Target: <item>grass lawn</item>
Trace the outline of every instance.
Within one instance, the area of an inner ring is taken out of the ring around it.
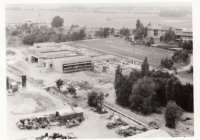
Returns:
[[[131,43],[129,42],[125,43],[124,38],[107,38],[105,39],[99,40],[95,40],[80,42],[76,42],[72,44],[72,46],[87,47],[96,49],[100,49],[104,51],[110,52],[121,55],[122,56],[131,57],[142,61],[147,57],[150,65],[158,67],[160,64],[161,57],[162,58],[167,58],[165,57],[171,58],[173,54],[173,51],[166,50],[158,48],[145,47],[141,45],[131,45]]]

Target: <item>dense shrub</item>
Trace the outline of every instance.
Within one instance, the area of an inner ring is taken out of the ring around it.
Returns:
[[[188,57],[189,57],[188,52],[187,50],[178,50],[180,51],[175,51],[172,57],[173,61],[177,63],[180,59],[181,60],[185,62],[187,61]]]
[[[17,36],[19,33],[19,31],[17,30],[13,30],[15,31],[12,31],[11,35],[13,36]]]
[[[172,59],[165,58],[164,60],[162,57],[161,62],[161,66],[168,69],[172,68],[172,67],[174,63]]]
[[[114,85],[116,96],[116,102],[123,106],[128,106],[135,110],[141,111],[141,113],[146,114],[150,114],[158,111],[157,108],[161,106],[166,106],[168,101],[172,100],[176,102],[182,108],[187,111],[193,112],[193,85],[189,84],[183,85],[179,80],[179,79],[172,74],[167,73],[169,72],[155,71],[154,70],[150,71],[143,70],[141,71],[133,70],[130,74],[129,76],[124,76],[122,73],[121,67],[119,65],[116,70],[115,77]],[[143,61],[143,65],[146,64],[147,61]],[[143,69],[145,68],[146,69],[148,67],[144,67]]]
[[[144,114],[150,114],[154,112],[155,111],[154,104],[155,104],[153,99],[152,99],[155,94],[155,84],[151,78],[145,76],[141,79],[139,79],[135,85],[134,85],[132,89],[132,93],[130,97],[131,108],[135,110],[139,110]]]
[[[55,16],[52,21],[51,23],[52,27],[57,27],[55,28],[63,26],[64,20],[64,19],[59,16]]]
[[[166,108],[165,112],[165,116],[166,126],[170,128],[175,128],[177,123],[180,119],[180,116],[181,118],[183,111],[182,113],[182,109],[178,106],[177,105],[174,101],[169,101]]]
[[[99,93],[94,91],[90,91],[92,92],[88,93],[88,105],[96,108],[97,110],[97,111],[101,112],[103,107],[104,96],[103,93]]]

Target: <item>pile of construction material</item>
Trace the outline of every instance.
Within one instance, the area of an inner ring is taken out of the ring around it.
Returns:
[[[129,125],[126,126],[123,126],[119,128],[120,129],[116,131],[120,136],[125,137],[135,135],[145,131],[143,128],[142,130],[137,128],[137,127]]]
[[[39,137],[33,138],[29,138],[17,139],[20,140],[63,140],[72,139],[76,139],[76,136],[71,132],[72,133],[67,133],[67,135],[65,136],[61,134],[57,133],[53,133],[52,137],[51,135],[50,137],[48,134],[47,132],[46,134]]]
[[[53,133],[53,135],[52,136],[48,136],[48,133],[47,133],[43,136],[37,137],[36,140],[55,140],[53,139],[57,140],[60,139],[64,140],[69,139],[75,139],[76,138],[73,133],[68,133],[67,136],[63,136],[62,134],[57,133]]]
[[[116,127],[119,126],[125,126],[128,124],[124,122],[123,122],[121,118],[118,116],[114,116],[110,119],[112,120],[108,122],[106,126],[107,126],[107,128],[111,129]]]
[[[120,116],[117,116],[113,114],[111,115],[110,115],[108,119],[110,119],[110,121],[108,122],[106,126],[107,126],[107,128],[111,129],[119,127],[119,129],[115,132],[117,133],[122,137],[126,137],[135,135],[146,131],[152,129],[154,129],[154,127],[150,127],[148,128],[144,127],[142,128],[138,128],[135,126],[130,125],[123,121]]]
[[[38,117],[22,119],[16,123],[17,127],[22,130],[27,129],[31,130],[30,129],[36,130],[40,128],[46,128],[50,129],[51,126],[66,126],[68,128],[75,127],[73,126],[78,126],[83,120],[84,119],[82,114],[80,112],[70,113],[72,114],[65,112],[67,113],[62,113],[65,115],[59,114],[61,113],[57,112],[54,114],[46,115],[42,117]],[[66,116],[65,114],[67,114]]]

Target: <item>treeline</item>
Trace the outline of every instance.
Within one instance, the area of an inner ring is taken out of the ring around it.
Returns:
[[[24,45],[25,44],[33,45],[33,43],[37,43],[50,42],[57,42],[55,43],[70,41],[76,41],[84,39],[86,35],[84,29],[79,30],[81,31],[75,32],[71,32],[73,33],[68,32],[68,34],[58,33],[57,33],[52,29],[50,29],[50,30],[46,32],[42,32],[40,31],[34,32],[29,35],[25,36],[22,41]]]
[[[187,41],[183,41],[181,38],[179,41],[179,44],[178,44],[180,48],[183,48],[183,50],[193,50],[193,41],[191,40]]]
[[[121,29],[120,30],[120,34],[124,36],[126,36],[126,38],[128,38],[131,32],[132,33],[134,34],[135,34],[134,39],[143,39],[147,34],[147,28],[143,26],[143,22],[142,24],[141,21],[138,19],[136,22],[136,29],[132,30],[132,32],[130,30],[130,29],[124,27]]]
[[[107,27],[103,28],[101,27],[97,32],[96,30],[94,36],[96,37],[100,37],[100,38],[104,37],[105,38],[109,36],[110,35],[114,35],[115,32],[114,28]]]
[[[172,100],[173,101],[182,108],[187,111],[193,112],[193,85],[190,84],[182,85],[178,78],[173,75],[172,75],[167,72],[157,71],[152,70],[152,71],[149,70],[149,66],[148,62],[146,58],[141,66],[141,71],[135,70],[132,71],[129,76],[125,75],[123,75],[120,66],[117,67],[115,74],[114,89],[115,87],[116,99],[117,103],[123,106],[129,107],[133,110],[136,110],[146,115],[153,113],[159,113],[159,107],[164,106],[166,106],[168,101]]]
[[[120,29],[120,34],[124,36],[126,36],[130,34],[130,30],[128,28],[122,27],[124,28]]]
[[[191,14],[193,13],[189,10],[167,10],[163,11],[160,11],[159,16],[162,17],[183,17],[189,15],[187,14]]]

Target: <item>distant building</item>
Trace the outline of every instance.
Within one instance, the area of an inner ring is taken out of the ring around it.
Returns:
[[[164,26],[158,25],[160,26],[154,26],[150,24],[147,26],[147,38],[153,37],[154,38],[161,38],[159,37],[164,36],[165,32],[169,30],[171,28],[173,31],[174,29],[174,27],[170,26]]]
[[[93,70],[93,65],[92,58],[88,56],[84,56],[75,52],[69,50],[64,46],[63,46],[58,43],[35,43],[34,46],[28,49],[28,61],[32,63],[37,63],[37,66],[42,67],[43,67],[47,70],[53,69],[59,72],[63,73],[79,71],[84,70]]]
[[[190,29],[183,29],[177,28],[179,29],[175,28],[176,41],[179,41],[181,38],[183,41],[187,41],[191,40],[192,42],[193,38],[193,31]]]
[[[33,24],[37,24],[39,22],[35,19],[25,19],[24,18],[23,23],[27,23],[28,25]]]
[[[134,37],[136,36],[132,35],[130,36],[129,37],[129,41],[133,42],[134,40],[135,42]]]
[[[176,41],[179,41],[181,38],[184,42],[185,41],[193,40],[193,33],[191,29],[186,29],[178,27],[168,26],[164,26],[158,25],[160,26],[154,26],[150,24],[147,27],[147,38],[153,37],[154,38],[160,38],[160,37],[165,35],[166,31],[168,31],[170,29],[174,31],[176,36]]]

